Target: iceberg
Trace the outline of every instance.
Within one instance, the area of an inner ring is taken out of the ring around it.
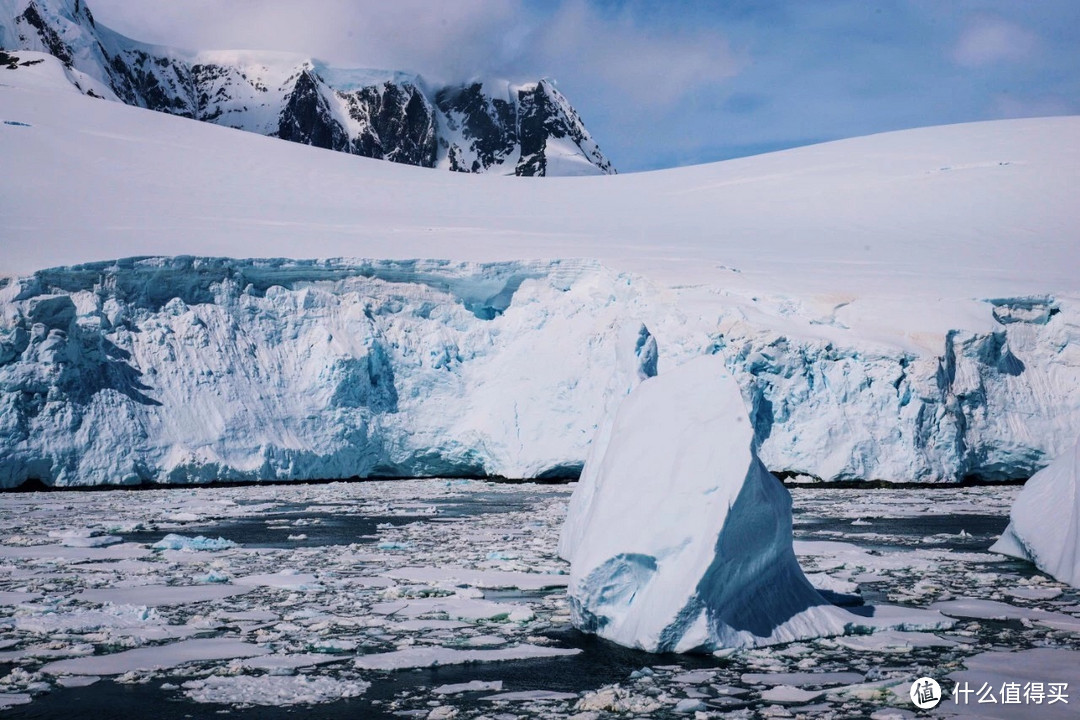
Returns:
[[[843,633],[855,616],[829,604],[805,578],[793,551],[790,494],[757,458],[754,434],[738,385],[719,356],[698,358],[668,373],[642,382],[619,407],[605,447],[593,453],[576,494],[586,499],[572,504],[559,549],[571,563],[569,594],[574,625],[620,644],[653,652],[709,651],[730,647],[749,647]]]
[[[1080,587],[1080,439],[1076,445],[1030,479],[1014,503],[1010,513],[1010,523],[997,543],[991,547],[992,551],[1030,561],[1040,569],[1058,580],[1075,587]]]

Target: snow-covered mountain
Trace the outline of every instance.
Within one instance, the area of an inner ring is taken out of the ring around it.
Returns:
[[[575,110],[549,79],[520,85],[498,80],[475,81],[460,86],[432,87],[417,75],[399,72],[340,69],[303,56],[263,52],[189,52],[137,42],[98,24],[83,0],[0,0],[0,49],[46,52],[96,82],[73,81],[83,92],[132,105],[338,151],[401,163],[461,171],[537,176],[614,173],[614,169],[589,134]]]
[[[1026,477],[1072,445],[1080,431],[1080,209],[1072,198],[1080,180],[1080,118],[1052,118],[952,126],[873,136],[718,164],[607,178],[553,178],[537,183],[422,169],[355,158],[89,98],[70,82],[85,78],[48,55],[22,51],[0,73],[0,267],[12,275],[0,290],[0,483],[86,484],[444,474],[524,476],[571,475],[580,468],[595,430],[634,377],[665,372],[700,354],[719,354],[742,386],[769,470],[834,479],[942,481]],[[280,256],[377,258],[368,260],[273,260]],[[174,256],[115,261],[133,255]]]

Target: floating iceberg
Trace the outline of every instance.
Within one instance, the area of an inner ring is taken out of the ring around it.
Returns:
[[[938,612],[885,606],[861,608],[856,613],[830,604],[808,581],[793,552],[791,495],[758,459],[753,419],[748,417],[740,389],[720,356],[698,358],[674,370],[643,381],[620,405],[609,431],[598,436],[569,511],[560,542],[560,554],[572,563],[568,593],[575,626],[620,644],[653,652],[713,651],[723,648],[761,646],[815,637],[898,628],[910,630],[949,627],[953,622]]]
[[[1030,479],[1012,506],[1009,525],[997,543],[991,547],[992,551],[1030,561],[1043,571],[1061,581],[1080,588],[1080,439],[1076,445]]]
[[[737,384],[718,357],[706,357],[642,383],[619,407],[607,444],[593,453],[579,492],[590,501],[575,503],[565,526],[561,550],[572,563],[569,594],[575,625],[620,644],[655,652],[702,650],[763,645],[843,632],[853,616],[827,603],[805,578],[792,549],[791,495],[757,458],[753,429]]]

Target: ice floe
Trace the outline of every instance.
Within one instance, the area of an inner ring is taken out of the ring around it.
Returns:
[[[202,535],[191,537],[170,533],[150,547],[161,550],[213,551],[236,547],[236,543],[221,537],[215,538],[208,538]]]
[[[283,706],[320,704],[362,695],[370,686],[369,682],[354,680],[345,681],[326,677],[320,677],[263,675],[259,676],[239,676],[229,677],[213,676],[205,679],[188,681],[182,685],[187,697],[198,702],[238,705]]]
[[[521,644],[513,647],[492,649],[460,649],[433,647],[412,647],[391,652],[362,655],[355,659],[354,664],[357,669],[378,670],[395,670],[481,662],[494,662],[574,655],[578,654],[580,650]]]
[[[106,655],[75,658],[53,662],[42,667],[41,672],[56,675],[118,675],[139,670],[156,670],[172,668],[187,663],[211,660],[251,657],[265,654],[269,651],[256,645],[229,638],[204,638],[186,640],[166,645],[144,647]]]

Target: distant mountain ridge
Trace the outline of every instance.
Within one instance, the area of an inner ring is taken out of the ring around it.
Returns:
[[[0,0],[0,49],[44,51],[101,83],[104,88],[79,87],[83,92],[132,105],[338,151],[400,163],[474,173],[489,172],[527,176],[613,174],[615,170],[591,136],[575,110],[549,79],[518,85],[502,80],[475,81],[461,85],[431,87],[420,76],[401,72],[339,69],[300,55],[246,51],[190,52],[137,42],[99,24],[83,0]]]

